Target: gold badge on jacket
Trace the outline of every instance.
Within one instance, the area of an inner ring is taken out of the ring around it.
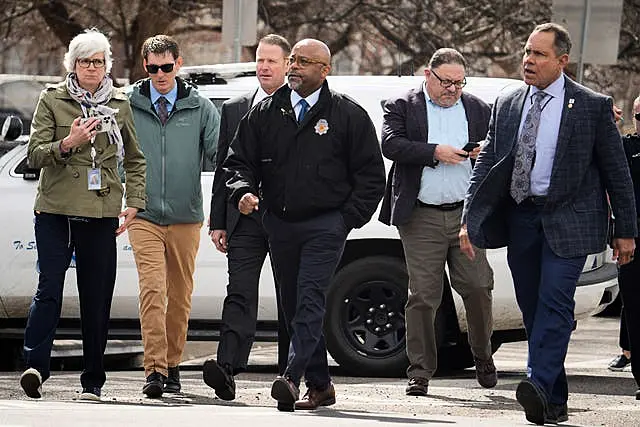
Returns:
[[[319,135],[323,135],[327,133],[329,129],[329,126],[327,120],[323,119],[319,119],[314,128],[316,133]]]

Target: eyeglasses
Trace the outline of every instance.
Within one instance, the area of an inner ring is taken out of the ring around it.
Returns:
[[[327,66],[328,65],[324,62],[301,56],[292,55],[287,58],[289,64],[299,63],[297,64],[301,66],[302,67],[306,67],[312,64],[319,64],[323,66]]]
[[[437,75],[433,69],[430,69],[431,73],[440,81],[440,85],[444,88],[448,88],[453,85],[458,89],[459,89],[463,88],[466,84],[466,77],[461,80],[457,81],[447,80],[449,79],[444,79],[444,80]]]
[[[168,63],[166,64],[159,65],[153,64],[147,64],[146,66],[146,70],[151,74],[155,74],[160,70],[162,70],[164,74],[165,73],[169,73],[173,71],[175,63]]]
[[[93,64],[94,68],[103,68],[105,65],[105,60],[103,59],[91,59],[83,58],[77,60],[77,64],[82,68],[89,68],[90,65]]]

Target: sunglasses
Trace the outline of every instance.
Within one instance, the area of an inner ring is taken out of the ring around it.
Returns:
[[[153,64],[147,64],[146,66],[146,70],[151,74],[156,74],[160,69],[164,73],[169,73],[173,71],[175,63],[168,63],[166,64],[159,65]]]

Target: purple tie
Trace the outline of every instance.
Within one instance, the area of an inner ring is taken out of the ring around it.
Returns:
[[[164,97],[162,96],[158,98],[157,103],[156,110],[162,124],[166,124],[169,115],[167,107],[168,100]]]

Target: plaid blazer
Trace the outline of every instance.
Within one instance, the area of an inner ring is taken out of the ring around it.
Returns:
[[[546,202],[542,209],[542,221],[545,235],[552,250],[560,257],[577,257],[605,250],[609,229],[607,194],[614,217],[613,237],[631,238],[637,235],[636,210],[632,183],[619,132],[614,123],[611,98],[604,96],[574,82],[565,76],[565,96],[555,155]],[[486,143],[477,159],[465,200],[463,215],[472,243],[481,248],[496,248],[508,245],[510,238],[507,225],[508,205],[512,203],[509,192],[519,126],[528,87],[524,86],[507,95],[498,98],[493,108]]]

